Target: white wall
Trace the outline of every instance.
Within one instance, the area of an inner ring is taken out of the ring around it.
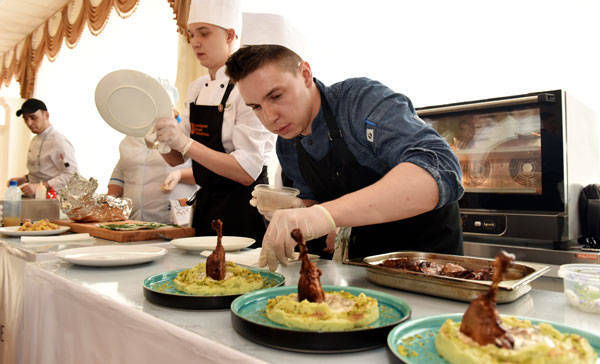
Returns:
[[[177,54],[177,33],[172,11],[166,1],[141,0],[137,9],[130,18],[123,19],[113,12],[105,29],[99,36],[92,36],[86,28],[76,48],[72,49],[63,46],[55,62],[50,62],[45,58],[38,73],[35,96],[46,103],[50,113],[51,122],[71,141],[75,148],[80,174],[86,178],[95,177],[99,182],[98,192],[105,192],[110,176],[119,156],[118,145],[123,135],[109,127],[100,116],[95,106],[94,95],[96,85],[103,76],[112,71],[125,68],[139,70],[152,76],[166,78],[174,84],[176,72]]]
[[[598,51],[600,32],[600,2],[593,0],[525,0],[486,1],[470,0],[402,0],[319,0],[287,1],[253,0],[244,2],[245,11],[281,13],[290,19],[306,37],[311,47],[312,56],[309,61],[317,78],[329,83],[356,76],[367,76],[381,81],[397,91],[409,95],[416,107],[563,88],[600,113],[600,56]]]

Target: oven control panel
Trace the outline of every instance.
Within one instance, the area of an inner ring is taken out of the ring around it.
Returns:
[[[469,214],[461,213],[462,228],[465,233],[485,234],[492,235],[503,235],[506,231],[507,219],[505,215],[491,215]]]

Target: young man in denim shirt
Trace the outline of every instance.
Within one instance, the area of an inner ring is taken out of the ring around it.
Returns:
[[[334,232],[337,226],[353,227],[348,249],[350,258],[401,250],[412,250],[456,254],[462,254],[462,234],[457,200],[464,192],[461,182],[462,176],[459,162],[447,143],[436,131],[419,119],[410,100],[376,81],[365,78],[348,79],[328,87],[313,77],[310,65],[288,48],[280,45],[267,44],[243,47],[231,56],[226,64],[230,79],[237,84],[246,104],[252,108],[265,127],[278,135],[276,150],[283,172],[301,192],[300,196],[307,207],[279,210],[274,213],[264,238],[259,265],[276,269],[279,261],[285,265],[296,244],[290,236],[292,230],[299,227],[308,241]]]

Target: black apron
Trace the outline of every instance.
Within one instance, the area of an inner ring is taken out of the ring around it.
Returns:
[[[223,220],[223,235],[250,237],[257,241],[252,247],[260,247],[265,231],[265,221],[255,208],[249,205],[252,190],[256,184],[267,183],[267,170],[265,166],[256,181],[249,187],[214,173],[193,160],[192,166],[195,182],[202,187],[198,192],[194,206],[194,213],[192,225],[195,229],[196,236],[208,236],[217,234],[211,227],[212,220],[217,218]],[[234,85],[230,82],[219,105],[196,105],[194,102],[190,103],[190,116],[191,138],[207,147],[220,152],[225,152],[222,142],[222,133],[223,117],[226,103]]]
[[[403,250],[410,250],[463,255],[462,232],[458,203],[454,202],[445,206],[408,219],[392,222],[352,228],[347,254],[350,259]],[[371,169],[361,166],[347,147],[327,100],[320,89],[322,109],[329,130],[330,150],[321,161],[315,161],[302,146],[300,136],[295,140],[300,170],[305,181],[311,188],[319,202],[330,201],[370,185],[379,180],[382,176]],[[324,245],[321,238],[320,246]]]

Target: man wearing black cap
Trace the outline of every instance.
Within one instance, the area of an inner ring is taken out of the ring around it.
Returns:
[[[42,182],[46,188],[51,187],[57,190],[63,187],[71,176],[77,172],[77,168],[74,149],[70,142],[50,124],[48,111],[45,103],[38,99],[30,98],[23,103],[21,108],[16,112],[16,116],[22,116],[27,126],[35,135],[30,144],[27,159],[28,174],[24,176],[11,178],[11,180],[16,180],[24,195],[29,197],[34,196],[37,185]]]

